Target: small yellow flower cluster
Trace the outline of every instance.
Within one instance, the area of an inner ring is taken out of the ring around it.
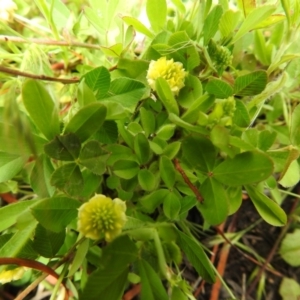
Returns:
[[[79,232],[84,236],[91,239],[96,240],[103,238],[108,242],[112,241],[114,238],[120,234],[124,225],[126,221],[126,217],[125,213],[126,209],[126,205],[125,202],[117,198],[113,200],[110,198],[100,194],[97,194],[79,208],[78,221],[77,227]]]
[[[10,270],[5,270],[0,273],[0,283],[3,284],[7,283],[12,281],[21,279],[23,275],[27,268],[23,267],[17,267],[17,268]]]
[[[13,20],[13,16],[14,12],[17,8],[17,6],[14,1],[10,0],[1,0],[0,3],[0,20],[6,23],[6,22],[10,22]]]
[[[181,88],[184,87],[184,81],[187,74],[184,69],[182,63],[178,62],[174,62],[173,59],[167,60],[166,57],[162,57],[155,61],[151,60],[147,74],[147,81],[151,88],[155,91],[155,80],[161,77],[165,79],[168,83],[174,95],[178,95]]]

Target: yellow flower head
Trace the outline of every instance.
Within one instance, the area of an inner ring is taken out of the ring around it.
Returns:
[[[173,59],[167,60],[166,57],[162,57],[155,61],[151,60],[147,74],[147,79],[148,83],[153,90],[156,90],[155,86],[155,82],[157,78],[161,77],[165,79],[168,83],[174,95],[178,95],[181,88],[184,87],[184,81],[187,74],[184,69],[182,63],[178,62],[174,62]]]
[[[7,283],[12,281],[21,279],[23,275],[27,268],[23,267],[17,267],[17,268],[10,270],[5,270],[1,272],[0,273],[0,283],[3,284]]]
[[[126,217],[125,213],[126,209],[126,205],[125,202],[117,198],[113,200],[112,199],[101,194],[97,194],[79,208],[78,220],[77,227],[79,232],[86,237],[91,239],[96,240],[103,238],[108,242],[112,240],[121,233],[123,227],[126,221]]]

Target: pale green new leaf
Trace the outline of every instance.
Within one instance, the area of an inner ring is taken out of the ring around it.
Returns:
[[[204,45],[207,45],[210,39],[213,38],[216,33],[217,32],[220,19],[223,13],[223,10],[221,5],[218,5],[214,7],[208,15],[204,22],[203,29],[204,41]]]
[[[155,32],[158,32],[163,29],[166,24],[167,14],[167,5],[166,0],[147,0],[146,7],[146,12],[152,28],[153,28]]]
[[[141,33],[150,38],[153,38],[154,36],[154,34],[142,23],[137,19],[129,16],[126,16],[122,18],[124,22],[128,25],[129,25],[133,26],[135,30]]]
[[[248,32],[252,30],[257,24],[262,22],[266,19],[275,11],[276,7],[277,6],[271,5],[266,5],[258,7],[257,7],[250,12],[245,19],[238,31],[233,38],[231,42],[231,44],[233,44]]]
[[[241,18],[241,14],[240,11],[227,10],[222,16],[219,23],[219,29],[223,37],[225,38],[233,34],[234,30],[238,24]]]

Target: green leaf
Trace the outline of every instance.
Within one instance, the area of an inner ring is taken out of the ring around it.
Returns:
[[[47,197],[54,195],[55,189],[50,183],[50,177],[54,170],[53,166],[50,160],[47,156],[43,154],[39,157],[37,159],[31,172],[30,177],[30,183],[33,190],[40,198]]]
[[[21,157],[17,155],[3,152],[0,152],[0,182],[4,182],[11,179],[20,172],[28,159],[28,157]]]
[[[219,29],[223,37],[225,38],[233,34],[235,29],[238,24],[241,17],[241,12],[239,11],[227,10],[222,16],[219,23]]]
[[[202,137],[186,137],[182,143],[183,156],[188,163],[195,169],[199,170],[206,173],[212,171],[216,161],[217,152],[215,147],[213,145],[210,140]]]
[[[58,232],[58,233],[50,231],[46,229],[42,226],[39,223],[36,228],[35,234],[33,242],[33,248],[41,255],[45,257],[50,258],[54,257],[63,244],[65,237],[65,231]]]
[[[195,67],[199,66],[200,62],[199,54],[194,43],[192,43],[186,31],[177,31],[171,35],[168,41],[168,45],[169,45],[173,48],[167,49],[166,49],[168,52],[170,57],[174,59],[174,61],[178,61],[182,63],[185,69],[185,70],[190,71],[194,69]],[[161,54],[164,55],[164,53]]]
[[[258,152],[249,152],[244,152],[237,155],[232,159],[228,159],[219,164],[212,172],[215,179],[224,184],[230,186],[235,186],[249,184],[262,181],[267,178],[272,174],[273,170],[273,163],[271,159],[266,155]]]
[[[83,199],[88,199],[92,197],[98,190],[101,183],[103,179],[101,175],[97,175],[93,173],[87,169],[86,169],[82,171],[83,181],[84,179],[84,187],[83,189],[78,196],[78,198]]]
[[[283,226],[285,225],[287,221],[287,217],[284,211],[276,202],[272,200],[262,193],[257,189],[251,186],[245,186],[250,198],[254,205],[260,215],[265,221],[273,226]]]
[[[272,145],[273,145],[275,141],[277,136],[276,132],[270,131],[268,130],[264,130],[259,132],[258,141],[258,148],[262,150],[262,151],[266,151],[269,150]]]
[[[149,67],[149,61],[147,61],[142,59],[136,60],[138,59],[120,58],[118,62],[117,67],[118,70],[122,76],[127,77],[134,79],[139,80],[142,82],[146,82],[145,78],[147,71]]]
[[[296,267],[300,267],[300,229],[296,229],[291,233],[287,233],[283,239],[280,247],[279,252],[281,256],[286,262],[292,266]]]
[[[132,25],[135,29],[137,31],[141,33],[150,38],[153,38],[154,36],[154,34],[143,24],[137,19],[132,17],[127,16],[123,16],[125,17],[122,17],[123,21],[128,25]]]
[[[210,283],[216,282],[215,281],[215,276],[214,271],[209,260],[202,247],[197,241],[184,233],[180,232],[181,231],[177,230],[178,236],[178,244],[182,250],[183,250],[191,264],[196,270],[199,275],[200,276],[206,281]]]
[[[277,182],[281,183],[279,184],[286,188],[291,187],[292,187],[298,183],[300,179],[300,172],[299,165],[297,161],[298,160],[293,160],[289,165],[287,169],[288,170],[285,170],[284,174],[281,179]]]
[[[117,161],[129,156],[130,157],[134,156],[131,149],[125,146],[117,144],[111,144],[113,145],[109,145],[104,149],[107,151],[112,154],[110,156],[108,159],[107,164],[111,166],[112,165]]]
[[[165,26],[167,17],[167,5],[166,0],[147,0],[146,7],[147,16],[152,27],[154,31],[158,32],[162,30]]]
[[[198,77],[188,74],[186,78],[185,79],[185,86],[181,89],[179,94],[178,97],[178,103],[183,107],[187,109],[189,109],[194,102],[200,97],[202,96],[203,91],[201,82]],[[198,64],[199,66],[199,61]]]
[[[118,78],[112,81],[109,91],[105,98],[99,100],[104,104],[113,102],[119,104],[133,113],[137,104],[146,91],[146,87],[142,82],[128,78],[122,77],[123,78]]]
[[[95,136],[98,141],[104,144],[112,144],[118,141],[118,128],[116,122],[111,120],[106,120],[108,121],[105,121],[100,129],[96,132]]]
[[[148,191],[152,191],[156,187],[157,183],[156,179],[153,173],[150,171],[146,169],[143,169],[139,171],[138,176],[138,181],[143,190]]]
[[[141,123],[147,137],[151,134],[154,133],[155,129],[156,122],[155,121],[155,117],[152,111],[148,110],[143,107],[141,107],[140,112]]]
[[[78,200],[62,196],[58,196],[50,198],[40,200],[38,204],[31,208],[31,212],[36,219],[45,229],[58,233],[64,230],[71,221],[76,218],[78,213],[78,209],[81,204]]]
[[[80,151],[81,147],[81,143],[79,139],[76,135],[72,133],[71,133],[66,134],[61,136],[57,136],[52,140],[49,143],[45,144],[44,149],[45,153],[52,158],[59,160],[66,161],[73,161],[78,158]]]
[[[172,162],[169,158],[165,156],[161,156],[159,161],[159,165],[160,175],[162,179],[166,185],[169,189],[172,189],[174,185],[176,177],[176,171],[174,166]]]
[[[118,160],[113,166],[113,170],[114,174],[121,178],[126,179],[130,179],[134,177],[138,174],[139,170],[139,166],[137,162],[128,160]]]
[[[139,274],[141,278],[141,300],[167,300],[169,299],[161,280],[157,273],[149,264],[149,263],[144,260],[139,260],[138,262],[138,266]]]
[[[71,132],[77,135],[81,142],[85,141],[87,139],[98,130],[99,130],[103,123],[105,119],[107,110],[105,106],[98,102],[92,103],[87,105],[78,111],[72,118],[65,128],[65,132],[67,133]]]
[[[229,205],[229,210],[228,215],[232,215],[233,214],[239,209],[241,205],[243,200],[242,195],[242,187],[240,186],[236,187],[228,187],[226,191],[227,197],[227,199],[229,199],[228,203]]]
[[[82,107],[86,105],[97,101],[95,96],[91,88],[86,84],[84,79],[82,80],[81,80],[78,86],[77,93],[77,100],[81,108]]]
[[[87,253],[89,249],[90,240],[89,239],[85,239],[78,247],[74,258],[69,271],[68,276],[69,277],[73,276],[76,272],[82,265],[84,260],[85,260]]]
[[[213,178],[209,177],[201,184],[200,193],[204,200],[202,203],[197,206],[204,218],[206,222],[212,225],[217,225],[223,222],[226,218],[228,214],[228,202],[227,195],[223,186],[217,181]]]
[[[223,13],[223,10],[221,5],[216,5],[211,11],[206,18],[204,22],[203,28],[202,33],[203,31],[204,41],[204,45],[207,45],[210,39],[213,38],[216,33],[217,32],[220,19]]]
[[[10,204],[0,208],[0,230],[1,232],[8,228],[16,223],[18,218],[27,211],[27,209],[34,205],[40,201],[40,199],[34,199],[36,200],[32,200],[22,201]]]
[[[106,299],[113,300],[120,300],[123,294],[129,269],[128,266],[137,259],[137,249],[134,243],[126,236],[122,236],[116,239],[103,249],[103,253],[101,259],[101,267],[89,275],[88,279],[79,298],[81,299],[90,300]]]
[[[283,73],[276,81],[273,81],[269,82],[263,92],[259,94],[254,97],[247,103],[247,107],[249,111],[254,107],[257,106],[261,105],[265,101],[272,96],[280,92],[285,86],[287,79],[287,74],[288,73],[284,72]],[[258,113],[260,109],[260,107],[259,106],[258,109]]]
[[[217,125],[212,128],[210,136],[211,140],[212,143],[222,151],[232,157],[236,154],[237,154],[237,150],[230,145],[230,134],[228,130],[224,127],[219,125]]]
[[[122,43],[119,43],[115,44],[110,47],[108,47],[100,46],[101,50],[105,56],[110,57],[119,58],[123,50],[123,45]],[[101,99],[101,96],[100,97]]]
[[[285,300],[296,299],[300,297],[300,286],[296,280],[291,278],[284,277],[280,285],[279,292],[283,300]],[[294,259],[294,255],[293,253],[293,257]]]
[[[215,98],[225,99],[233,95],[233,90],[231,86],[227,83],[224,81],[219,79],[213,78],[214,79],[210,79],[205,87],[205,88],[208,93],[213,95],[217,97]]]
[[[258,29],[263,29],[274,25],[284,21],[286,20],[286,16],[283,14],[274,14],[270,16],[263,21],[256,25],[253,29],[253,30]]]
[[[159,98],[169,113],[172,113],[178,116],[179,114],[179,110],[177,102],[175,99],[170,87],[168,83],[164,78],[160,77],[156,79],[156,88]]]
[[[134,150],[139,160],[140,164],[146,164],[149,160],[151,155],[149,142],[145,135],[143,133],[139,133],[135,136],[134,143]]]
[[[97,141],[88,141],[84,146],[81,151],[79,158],[79,163],[83,165],[87,168],[92,172],[98,175],[102,175],[106,170],[106,162],[110,154],[101,148],[101,144]]]
[[[175,131],[176,125],[172,124],[166,124],[162,126],[156,131],[156,136],[164,140],[168,140],[173,136]]]
[[[163,205],[163,210],[166,217],[171,220],[175,220],[177,219],[181,209],[181,200],[183,199],[179,199],[179,198],[175,193],[171,192],[170,192],[164,200]]]
[[[79,166],[75,163],[70,163],[62,166],[56,169],[53,173],[50,180],[51,184],[57,188],[64,191],[65,192],[71,196],[78,196],[83,188],[84,184],[81,172],[80,171]]]
[[[237,40],[238,40],[248,32],[252,30],[259,23],[265,20],[266,19],[275,11],[276,7],[275,5],[262,5],[264,6],[257,7],[250,12],[245,19],[238,31],[235,35],[233,39],[231,40],[231,44],[235,44]]]
[[[169,190],[165,189],[158,189],[151,193],[145,196],[143,196],[140,200],[139,198],[139,203],[141,203],[142,207],[145,208],[146,211],[150,213],[153,213],[156,208],[161,204],[170,192]]]
[[[22,96],[24,105],[29,114],[33,121],[46,138],[50,140],[60,133],[60,129],[58,111],[57,107],[54,102],[51,98],[48,92],[43,85],[38,80],[29,79],[24,82],[22,89]]]
[[[32,237],[37,224],[38,223],[34,221],[29,224],[22,230],[17,231],[9,240],[8,242],[3,245],[0,246],[0,257],[17,257],[22,251],[28,242]]]
[[[91,8],[87,6],[84,9],[84,13],[87,19],[94,27],[99,33],[99,34],[104,35],[106,30],[105,25],[103,21],[103,17],[96,11]]]
[[[7,122],[0,122],[0,151],[12,154],[16,154],[20,156],[29,156],[33,154],[39,154],[43,152],[43,146],[47,141],[39,136],[32,134],[29,141],[27,134],[25,136],[21,129],[11,125],[7,124]]]
[[[241,96],[251,96],[256,95],[262,92],[265,88],[267,84],[268,77],[266,72],[264,71],[258,70],[260,71],[255,71],[251,73],[237,77],[237,78],[234,85],[234,94]]]
[[[239,3],[242,7],[241,8],[243,12],[245,17],[253,10],[256,8],[256,1],[254,0],[241,0],[243,1],[239,1]]]
[[[86,85],[96,94],[96,99],[100,99],[104,97],[108,91],[110,87],[110,74],[108,70],[104,67],[103,66],[96,68],[89,72],[84,75],[83,77],[85,80]]]
[[[292,144],[296,146],[300,146],[300,105],[297,105],[293,111],[292,114],[290,130],[290,137]]]
[[[243,127],[248,127],[251,121],[250,118],[248,111],[245,105],[242,101],[236,101],[236,107],[233,118],[232,122],[238,126]]]
[[[191,131],[192,132],[194,132],[207,135],[208,133],[208,131],[204,128],[200,126],[192,125],[190,123],[186,122],[180,118],[176,115],[172,113],[170,113],[169,116],[169,120],[173,123],[182,128],[184,128]]]
[[[175,142],[170,143],[163,149],[163,153],[162,154],[166,156],[170,159],[172,159],[176,156],[179,151],[181,147],[181,142],[177,141]]]

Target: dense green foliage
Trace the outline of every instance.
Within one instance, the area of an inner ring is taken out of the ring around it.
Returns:
[[[59,278],[52,299],[56,297],[61,281],[72,294],[71,299],[120,299],[131,283],[141,283],[141,300],[193,299],[191,286],[182,276],[182,256],[186,257],[204,280],[213,284],[216,278],[215,270],[198,238],[198,232],[223,222],[242,205],[242,193],[247,193],[261,217],[272,226],[284,226],[288,218],[280,206],[285,196],[283,188],[292,188],[299,180],[300,113],[299,98],[299,36],[300,6],[298,1],[281,0],[281,5],[242,0],[235,6],[228,0],[220,0],[216,6],[210,1],[179,1],[150,0],[134,5],[121,0],[87,1],[81,8],[80,1],[36,1],[16,1],[19,8],[8,11],[9,18],[0,22],[1,49],[0,54],[0,193],[18,193],[19,202],[0,207],[0,257],[21,258],[35,270],[31,261],[36,260],[56,270]],[[96,193],[126,201],[127,220],[121,235],[110,243],[82,238],[77,229],[78,209]],[[163,58],[174,63],[172,71],[150,83],[149,63]],[[204,224],[193,224],[187,220],[188,213],[195,206],[204,219]],[[37,278],[36,270],[23,283],[28,285]],[[184,75],[184,87],[177,86]],[[46,267],[38,270],[50,273]],[[141,18],[144,9],[147,17]],[[120,15],[126,7],[128,12]]]

